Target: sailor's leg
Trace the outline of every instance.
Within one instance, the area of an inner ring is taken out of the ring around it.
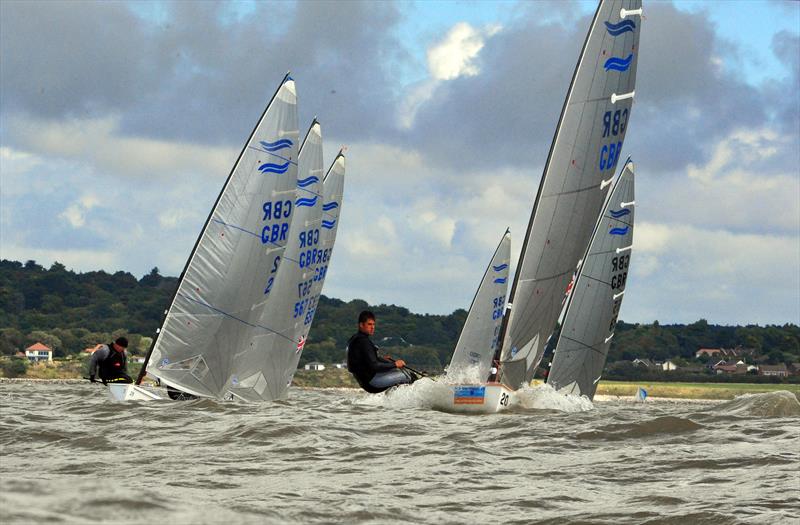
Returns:
[[[401,369],[396,369],[386,372],[376,374],[370,382],[371,386],[378,389],[384,389],[401,384],[410,384],[414,380]]]

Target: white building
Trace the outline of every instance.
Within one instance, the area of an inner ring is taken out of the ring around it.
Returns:
[[[25,349],[25,354],[28,360],[35,363],[36,362],[45,361],[52,362],[53,358],[53,350],[41,343],[38,342]]]
[[[321,363],[317,362],[309,362],[304,366],[304,370],[308,370],[319,371],[325,370],[325,365]]]

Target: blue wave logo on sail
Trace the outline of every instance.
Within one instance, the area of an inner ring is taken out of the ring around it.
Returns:
[[[630,227],[626,226],[625,227],[619,228],[614,228],[609,231],[609,234],[614,235],[626,235]]]
[[[610,215],[614,218],[620,218],[622,217],[630,214],[630,210],[628,209],[617,210],[609,210]]]
[[[631,64],[633,59],[633,54],[631,53],[628,57],[624,59],[616,57],[612,57],[607,60],[604,65],[605,70],[608,71],[613,70],[622,72],[627,71]]]
[[[503,270],[507,268],[508,266],[508,264],[502,264],[498,266],[492,266],[493,270],[498,272]]]
[[[337,202],[336,203],[335,201],[324,204],[322,208],[325,211],[330,211],[336,208],[339,206]]]
[[[496,278],[495,280],[494,278],[494,283],[501,284],[502,284],[506,283],[507,279],[508,278]]]
[[[318,196],[314,196],[313,198],[300,198],[295,201],[295,205],[298,207],[304,207],[302,206],[312,207],[316,205],[317,200]]]
[[[275,142],[259,141],[263,149],[268,152],[275,152],[292,146],[293,142],[288,139],[281,139]]]
[[[336,222],[335,218],[334,220],[323,220],[321,224],[322,227],[326,229],[332,229],[334,226]]]
[[[287,163],[282,164],[266,163],[261,165],[258,169],[263,173],[272,173],[281,174],[286,173],[290,165],[290,161],[285,162]]]
[[[312,184],[319,182],[319,178],[315,176],[310,176],[310,177],[303,179],[299,179],[297,182],[297,186],[303,188],[304,188]]]
[[[613,24],[607,21],[605,23],[608,33],[614,36],[618,36],[626,32],[633,32],[635,28],[635,23],[631,20],[624,20],[616,24]]]

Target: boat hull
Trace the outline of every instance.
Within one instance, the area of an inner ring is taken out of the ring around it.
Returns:
[[[112,401],[120,402],[125,401],[144,401],[159,400],[163,398],[148,390],[132,384],[109,384],[109,394]]]
[[[484,383],[482,384],[469,384],[447,385],[451,394],[439,400],[435,407],[440,410],[453,413],[478,413],[487,414],[501,412],[515,403],[515,393],[503,384],[497,383]]]

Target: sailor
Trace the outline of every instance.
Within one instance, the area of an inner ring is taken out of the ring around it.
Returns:
[[[110,382],[119,383],[133,383],[132,379],[127,373],[127,360],[126,349],[128,345],[128,340],[124,337],[119,337],[114,342],[100,347],[92,354],[89,370],[91,382],[97,382],[98,370],[100,379],[105,384]]]
[[[348,369],[363,389],[371,393],[379,393],[399,384],[409,384],[416,380],[417,376],[405,369],[405,363],[402,359],[394,360],[388,357],[378,356],[378,348],[369,338],[374,334],[376,323],[374,314],[369,311],[362,311],[358,318],[358,331],[348,340],[347,355],[347,363]]]

